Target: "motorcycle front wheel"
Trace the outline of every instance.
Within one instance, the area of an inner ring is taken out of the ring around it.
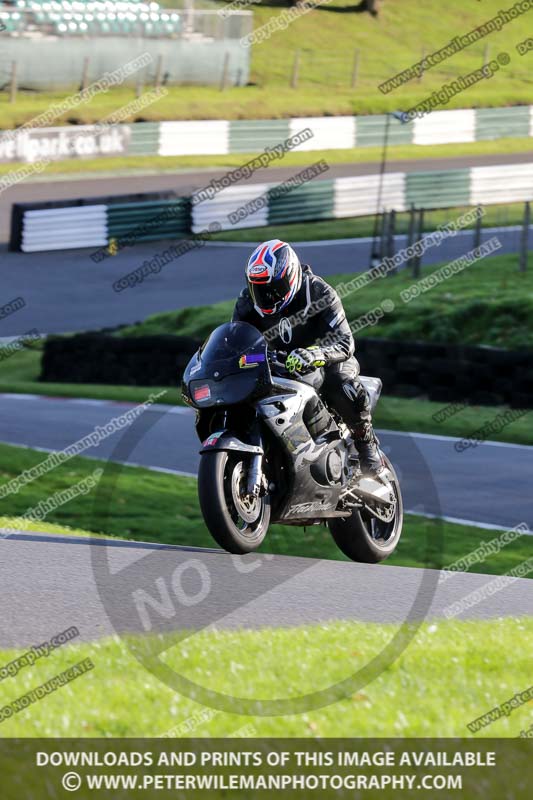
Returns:
[[[215,541],[225,550],[234,554],[243,554],[255,551],[262,543],[268,530],[270,519],[270,503],[269,496],[251,497],[246,493],[247,466],[247,455],[219,450],[202,454],[198,476],[198,491],[200,507],[206,524]]]
[[[378,519],[366,511],[354,510],[349,517],[331,519],[328,524],[331,534],[335,542],[341,551],[353,561],[365,563],[377,563],[386,559],[395,551],[401,535],[403,524],[403,503],[399,481],[392,465],[388,458],[382,454],[383,459],[392,476],[391,483],[396,501],[396,507],[394,516],[389,523]]]

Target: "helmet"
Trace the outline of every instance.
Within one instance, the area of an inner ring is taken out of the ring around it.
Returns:
[[[256,248],[249,259],[246,269],[246,275],[249,291],[256,310],[261,316],[278,313],[291,302],[301,285],[302,279],[302,268],[297,255],[290,245],[278,239],[273,239],[263,243]]]

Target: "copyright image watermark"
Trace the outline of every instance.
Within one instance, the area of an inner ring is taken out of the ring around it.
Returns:
[[[17,138],[25,131],[42,127],[49,127],[54,120],[76,107],[87,102],[100,93],[108,92],[111,87],[119,85],[128,77],[152,62],[152,56],[146,51],[138,57],[111,72],[107,72],[100,78],[84,89],[52,105],[45,111],[12,131],[7,131],[0,135],[0,148],[6,148],[11,143],[15,143]],[[124,108],[112,113],[109,118],[108,122],[102,121],[100,131],[107,130],[121,120],[147,106],[166,94],[167,90],[163,88],[157,88],[142,97],[127,104]],[[32,163],[11,171],[0,178],[0,193],[33,175],[43,172],[53,160],[49,158],[38,158]],[[72,138],[69,147],[75,147],[76,143],[84,134]]]
[[[479,588],[471,592],[459,600],[444,608],[443,613],[446,619],[451,619],[481,603],[514,583],[521,578],[527,577],[533,570],[533,558],[529,558],[507,572],[492,579]]]
[[[448,44],[436,51],[427,55],[423,59],[379,85],[379,89],[382,93],[386,94],[415,78],[420,78],[423,73],[434,67],[495,31],[500,31],[504,25],[508,24],[533,8],[533,0],[522,0],[508,9],[500,10],[497,15],[481,25],[462,35],[455,36]],[[518,50],[521,55],[524,53]]]
[[[454,416],[469,407],[469,403],[466,401],[456,401],[448,404],[431,415],[434,422],[441,423]]]
[[[82,496],[87,494],[96,487],[103,474],[103,469],[97,469],[90,475],[82,479],[66,489],[58,491],[44,500],[40,500],[38,504],[28,509],[21,517],[17,517],[15,524],[0,527],[0,538],[6,538],[11,535],[28,529],[31,523],[41,522],[51,513],[77,497]]]
[[[4,498],[19,491],[30,483],[45,475],[61,464],[76,456],[80,455],[86,450],[97,445],[112,435],[122,430],[133,422],[148,408],[155,403],[158,399],[166,394],[167,390],[163,390],[157,393],[151,393],[146,401],[133,407],[123,414],[110,420],[104,427],[96,426],[93,431],[62,450],[53,452],[45,459],[34,467],[24,470],[21,474],[0,486],[0,499]]]
[[[313,138],[314,134],[310,128],[306,128],[275,145],[264,148],[263,152],[241,166],[226,173],[220,178],[213,178],[208,185],[195,191],[191,197],[191,205],[196,205],[206,200],[212,200],[218,192],[249,178],[259,169],[268,167],[272,161],[283,158],[285,154],[301,144]]]
[[[500,52],[497,57],[481,67],[464,76],[460,76],[451,82],[446,84],[409,110],[401,113],[401,118],[404,123],[409,122],[415,119],[424,117],[432,111],[448,104],[450,100],[483,80],[489,80],[499,71],[501,66],[507,66],[511,60],[509,54],[505,52]]]
[[[267,208],[272,200],[286,195],[298,187],[302,186],[328,171],[330,168],[326,161],[323,159],[306,168],[290,178],[271,188],[267,192],[248,202],[226,216],[228,220],[232,225],[241,222],[249,216],[264,208]]]
[[[317,7],[331,2],[333,0],[307,0],[307,1],[294,6],[289,9],[285,9],[279,14],[270,18],[267,22],[246,36],[240,39],[240,46],[248,48],[253,44],[257,45],[269,39],[275,33],[281,30],[285,30],[295,20],[312,11]]]
[[[162,268],[191,251],[203,247],[213,234],[221,230],[220,224],[212,221],[207,229],[179,242],[175,245],[171,245],[165,250],[144,261],[141,267],[136,268],[115,281],[112,285],[113,290],[118,293],[142,283],[149,276],[161,272]]]
[[[17,297],[5,304],[0,307],[0,320],[4,319],[22,309],[27,306],[25,300],[21,297]]]
[[[496,555],[505,547],[522,536],[530,533],[527,523],[523,522],[513,528],[508,530],[488,541],[482,543],[479,547],[446,566],[442,568],[439,578],[439,583],[443,583],[453,576],[462,573],[467,572],[472,565],[482,563],[492,555]]]
[[[19,336],[14,338],[6,343],[0,341],[0,362],[7,360],[9,358],[16,353],[24,349],[29,344],[47,338],[34,328]]]
[[[50,694],[67,685],[93,669],[95,666],[91,658],[85,658],[42,684],[29,691],[15,700],[3,706],[0,710],[0,723],[1,723],[26,709],[31,705],[40,701]]]
[[[483,728],[488,726],[502,717],[507,717],[517,708],[533,700],[533,686],[531,686],[523,692],[518,692],[512,697],[492,709],[488,712],[467,724],[468,729],[473,733],[476,733]]]
[[[407,304],[421,295],[439,285],[453,276],[461,272],[469,266],[494,253],[502,247],[500,240],[495,236],[486,242],[445,265],[432,273],[406,288],[400,291],[400,296],[403,302]]]
[[[503,412],[499,412],[493,419],[487,421],[479,428],[472,432],[469,436],[454,443],[454,448],[456,452],[463,452],[468,449],[476,447],[489,439],[491,435],[501,433],[507,426],[531,413],[533,409],[509,409]]]
[[[50,640],[34,646],[15,659],[0,668],[0,681],[4,680],[9,677],[15,677],[19,671],[28,666],[33,666],[38,659],[49,656],[54,650],[66,644],[79,636],[79,631],[77,627],[73,626],[60,633],[53,636]]]

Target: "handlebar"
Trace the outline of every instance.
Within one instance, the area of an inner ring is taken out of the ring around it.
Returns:
[[[316,376],[320,373],[323,374],[321,367],[315,367],[309,371],[303,372],[295,370],[291,372],[287,368],[285,364],[288,353],[284,351],[267,350],[267,357],[271,367],[278,372],[284,373],[280,377],[288,376],[293,379],[301,379],[305,382],[314,383],[315,379],[311,376]]]
[[[285,362],[288,354],[284,351],[269,350],[267,352],[268,361],[271,367],[279,371],[289,375],[294,375],[297,373],[290,373],[285,366]]]

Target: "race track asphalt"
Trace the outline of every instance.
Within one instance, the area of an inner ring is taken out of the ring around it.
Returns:
[[[455,438],[382,431],[380,435],[382,446],[396,467],[402,486],[406,509],[418,513],[468,520],[482,525],[510,528],[524,521],[533,531],[533,506],[530,488],[533,482],[533,447],[487,442],[461,452],[455,451]],[[0,441],[48,450],[62,449],[126,412],[132,405],[94,400],[52,398],[5,394],[0,396]],[[196,475],[199,445],[194,429],[194,414],[188,408],[154,404],[142,415],[139,421],[122,433],[118,431],[82,453],[87,456]]]
[[[35,328],[42,334],[93,330],[141,321],[151,314],[192,306],[210,304],[235,298],[244,284],[244,267],[252,245],[244,243],[208,243],[167,264],[159,273],[152,273],[141,283],[117,293],[112,287],[113,283],[166,249],[172,242],[140,243],[96,264],[89,257],[95,250],[61,251],[50,253],[0,253],[0,284],[2,288],[2,303],[21,296],[26,304],[24,308],[0,320],[0,338],[21,335]],[[368,270],[372,240],[365,238],[328,242],[295,243],[295,248],[304,263],[310,263],[317,273],[325,276],[342,273],[351,274]],[[465,231],[452,238],[447,238],[440,246],[427,249],[422,263],[428,265],[450,261],[474,248],[473,232]],[[502,246],[498,253],[516,252],[519,245],[520,229],[494,229],[484,230],[482,242],[497,235]],[[406,245],[406,236],[396,236],[396,252]],[[533,250],[533,225],[530,230],[530,242]]]
[[[439,571],[254,554],[247,557],[233,557],[220,551],[46,535],[20,532],[0,540],[0,582],[3,600],[0,618],[0,647],[28,647],[76,624],[84,641],[116,633],[234,627],[288,626],[336,619],[394,623],[455,616],[452,604],[479,589],[484,599],[466,605],[457,618],[476,619],[526,615],[533,613],[533,580],[508,578],[497,591],[484,593],[483,588],[494,576],[458,573],[439,584]],[[533,529],[530,489],[532,474],[532,448],[486,443],[463,453],[454,451],[454,439],[382,432],[382,443],[399,472],[407,510],[417,513],[462,517],[477,523],[510,527],[524,521]],[[129,404],[84,400],[2,395],[0,399],[0,441],[50,450],[61,449],[130,409]],[[190,409],[152,406],[125,433],[117,431],[83,455],[150,467],[159,470],[194,474],[199,460]],[[176,588],[177,581],[182,590],[165,603],[160,599],[165,586]],[[178,599],[189,595],[203,600],[185,605]]]
[[[454,616],[453,604],[494,580],[495,576],[459,573],[440,583],[438,571],[398,567],[254,554],[238,558],[219,551],[192,551],[182,548],[143,547],[137,544],[67,538],[54,541],[54,537],[14,535],[0,542],[3,556],[0,565],[3,605],[0,617],[0,648],[29,647],[75,625],[86,642],[110,635],[147,631],[162,633],[186,629],[289,626],[338,620],[400,623]],[[457,614],[457,619],[484,619],[531,614],[533,607],[533,580],[511,578],[497,591],[477,602]],[[197,603],[184,605],[177,594],[170,594],[172,604],[163,616],[151,607],[142,614],[141,591],[161,602],[162,586],[175,587],[178,578],[185,598],[199,598]]]

